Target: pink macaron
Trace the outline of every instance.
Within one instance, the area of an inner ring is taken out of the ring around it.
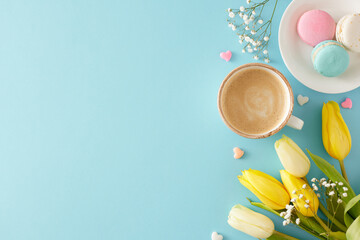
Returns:
[[[334,20],[327,12],[320,10],[311,10],[304,13],[299,19],[297,25],[297,30],[300,37],[304,42],[314,47],[321,42],[334,39],[335,34],[336,30],[336,24]]]

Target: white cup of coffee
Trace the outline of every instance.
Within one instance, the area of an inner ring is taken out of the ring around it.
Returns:
[[[278,132],[287,125],[296,129],[301,130],[303,126],[304,122],[300,119],[292,115],[294,103],[294,96],[290,84],[281,72],[274,68],[268,65],[259,63],[251,63],[240,66],[229,73],[222,83],[218,95],[218,108],[221,116],[226,125],[234,132],[244,137],[256,139],[269,137]]]

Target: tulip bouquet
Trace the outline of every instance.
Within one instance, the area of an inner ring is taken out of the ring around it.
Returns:
[[[310,160],[300,147],[292,140],[286,136],[275,142],[275,150],[284,168],[280,173],[282,182],[267,174],[257,170],[248,170],[242,171],[242,175],[238,176],[239,182],[256,195],[261,202],[256,202],[249,200],[251,205],[264,209],[282,218],[284,226],[291,224],[309,233],[319,239],[346,240],[360,240],[360,195],[356,196],[348,181],[343,161],[351,149],[351,136],[346,124],[341,116],[340,109],[337,103],[331,101],[323,105],[322,116],[322,132],[323,144],[329,155],[339,161],[342,174],[337,171],[333,165],[308,151],[310,158],[327,177],[319,179],[313,177],[309,182],[306,177],[310,169]],[[288,239],[293,240],[298,239],[275,230],[274,224],[270,218],[255,212],[241,205],[236,205],[231,209],[228,219],[229,225],[256,238],[273,240]]]

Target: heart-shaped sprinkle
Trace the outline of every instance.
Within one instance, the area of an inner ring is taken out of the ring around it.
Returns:
[[[234,158],[236,159],[240,159],[244,154],[244,151],[237,147],[236,146],[233,150],[234,154]]]
[[[211,238],[213,240],[223,240],[223,236],[217,233],[218,232],[213,232]]]
[[[300,95],[298,95],[297,98],[297,100],[300,106],[302,106],[308,102],[309,101],[309,97]]]
[[[345,108],[351,109],[352,107],[352,100],[350,98],[346,98],[344,102],[341,103],[341,105],[344,109]]]
[[[220,57],[226,61],[226,62],[230,61],[230,60],[232,56],[232,52],[228,50],[229,51],[223,52],[220,53]]]

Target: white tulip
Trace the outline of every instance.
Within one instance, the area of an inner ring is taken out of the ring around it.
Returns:
[[[289,138],[283,135],[283,138],[275,142],[275,149],[280,160],[285,170],[294,176],[302,178],[306,176],[310,169],[310,162],[308,158],[305,154],[295,142]]]
[[[230,212],[228,218],[228,224],[234,228],[256,238],[261,239],[265,239],[271,236],[274,232],[274,224],[271,219],[263,215],[253,211],[239,204],[233,207]]]

